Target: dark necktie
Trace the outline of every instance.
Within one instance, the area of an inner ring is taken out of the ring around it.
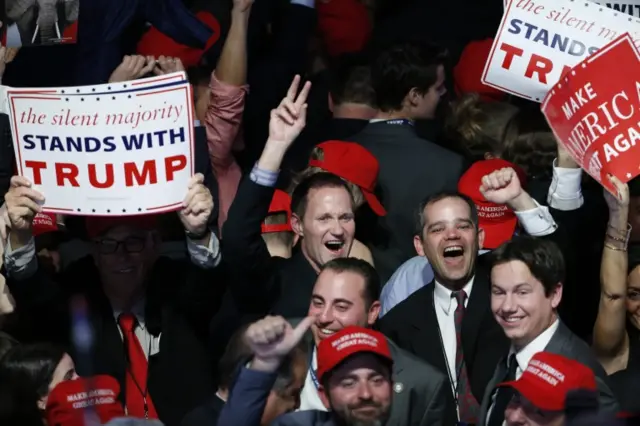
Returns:
[[[496,395],[490,417],[488,422],[488,426],[501,426],[504,420],[505,411],[514,393],[513,389],[510,387],[499,387],[496,391]],[[515,354],[511,354],[508,363],[508,368],[506,376],[500,383],[506,381],[512,381],[516,379],[516,372],[518,365]]]
[[[461,332],[462,328],[462,322],[465,310],[465,303],[467,296],[463,290],[451,293],[457,301],[457,307],[454,313],[454,317],[456,336],[456,356],[455,363],[457,382],[456,389],[460,421],[469,424],[473,424],[477,423],[477,417],[479,410],[479,405],[472,393],[471,390],[464,357]]]

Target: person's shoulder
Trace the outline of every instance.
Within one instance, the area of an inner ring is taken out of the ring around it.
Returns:
[[[326,426],[330,425],[331,414],[328,412],[317,410],[302,410],[281,415],[272,422],[271,426],[306,426],[313,424],[323,425],[322,422],[326,422]]]
[[[395,320],[402,318],[409,318],[415,316],[415,309],[424,309],[426,301],[428,297],[428,292],[432,290],[431,285],[426,285],[412,293],[405,299],[396,305],[385,314],[381,319],[387,322],[396,322]]]
[[[435,385],[442,381],[443,382],[448,378],[439,370],[428,362],[405,350],[396,345],[392,340],[387,339],[394,363],[404,371],[410,373],[406,376],[409,378],[411,383],[415,383],[419,384],[424,383],[426,378],[429,385]]]

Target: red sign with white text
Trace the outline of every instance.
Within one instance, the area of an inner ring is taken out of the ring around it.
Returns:
[[[557,139],[580,166],[609,190],[614,191],[606,175],[611,174],[625,182],[640,174],[640,85],[640,55],[629,35],[625,34],[604,47],[569,71],[549,92],[542,103],[542,111]]]

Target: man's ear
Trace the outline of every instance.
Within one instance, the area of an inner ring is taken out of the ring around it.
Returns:
[[[328,108],[333,114],[334,106],[334,102],[331,93],[328,93]]]
[[[293,213],[291,217],[291,225],[294,232],[297,236],[301,238],[304,237],[303,226],[302,221],[297,214]]]
[[[37,405],[38,409],[44,412],[46,409],[47,397],[45,396],[37,400]]]
[[[330,410],[330,401],[328,396],[325,391],[324,387],[321,384],[318,389],[318,394],[320,398],[320,399],[327,410]]]
[[[422,244],[422,240],[419,235],[415,235],[414,238],[413,243],[414,241],[414,247],[418,255],[424,257],[425,255],[424,249]]]

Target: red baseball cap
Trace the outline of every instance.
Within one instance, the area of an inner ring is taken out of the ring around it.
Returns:
[[[141,38],[137,46],[137,52],[139,55],[159,57],[160,56],[179,57],[186,69],[198,65],[202,56],[217,42],[221,34],[221,29],[220,24],[214,15],[208,12],[201,11],[194,14],[198,19],[212,30],[212,34],[206,43],[204,49],[193,48],[179,43],[161,32],[156,27],[151,27]]]
[[[356,326],[349,326],[321,341],[317,349],[317,378],[321,381],[323,376],[349,357],[356,354],[368,352],[378,355],[393,364],[393,361],[386,338],[382,333],[362,327]]]
[[[309,166],[318,167],[326,171],[334,174],[358,186],[362,192],[367,202],[371,208],[377,215],[382,216],[386,215],[386,211],[374,193],[375,186],[377,181],[379,166],[378,160],[366,149],[357,143],[333,140],[316,145],[323,151],[323,160],[310,159]]]
[[[94,238],[103,234],[113,228],[120,226],[128,226],[136,229],[149,230],[155,229],[157,224],[157,217],[154,215],[141,215],[137,216],[128,216],[122,217],[118,216],[102,217],[87,217],[85,225],[87,233],[89,238]]]
[[[88,378],[82,378],[61,382],[49,393],[45,412],[48,426],[85,426],[85,409],[90,407],[97,416],[100,424],[104,424],[115,418],[125,416],[124,409],[118,399],[120,387],[116,379],[106,375],[101,375]]]
[[[501,383],[497,386],[509,386],[516,390],[536,407],[542,410],[551,411],[562,411],[565,407],[565,400],[568,393],[575,390],[596,390],[597,386],[594,373],[590,368],[576,361],[557,354],[546,352],[539,352],[532,357],[526,369],[518,380]]]
[[[268,213],[270,214],[286,212],[287,216],[287,223],[283,224],[266,224],[263,222],[261,226],[262,233],[268,233],[288,231],[292,233],[291,221],[291,198],[288,193],[278,189],[276,189],[271,202]]]
[[[494,40],[491,37],[480,41],[473,41],[466,45],[457,64],[453,70],[454,84],[455,90],[458,95],[475,92],[479,94],[481,99],[488,101],[500,101],[504,99],[505,93],[499,90],[484,84],[481,80]]]
[[[513,168],[516,172],[523,187],[526,182],[526,175],[522,169],[516,165],[501,159],[490,159],[476,162],[460,177],[458,184],[458,191],[463,194],[471,198],[476,206],[479,222],[479,227],[483,229],[485,233],[483,248],[490,249],[494,249],[498,247],[503,243],[511,239],[516,228],[518,220],[514,212],[505,205],[500,205],[487,201],[481,193],[479,188],[482,184],[482,178],[486,175],[503,168]]]
[[[367,8],[360,0],[321,0],[316,2],[316,9],[318,17],[318,28],[325,46],[327,53],[332,57],[338,56],[342,54],[357,52],[364,48],[370,37],[373,28]]]
[[[39,213],[35,215],[32,224],[32,232],[33,236],[37,236],[46,233],[58,231],[58,227],[56,217],[56,215],[51,213]]]

